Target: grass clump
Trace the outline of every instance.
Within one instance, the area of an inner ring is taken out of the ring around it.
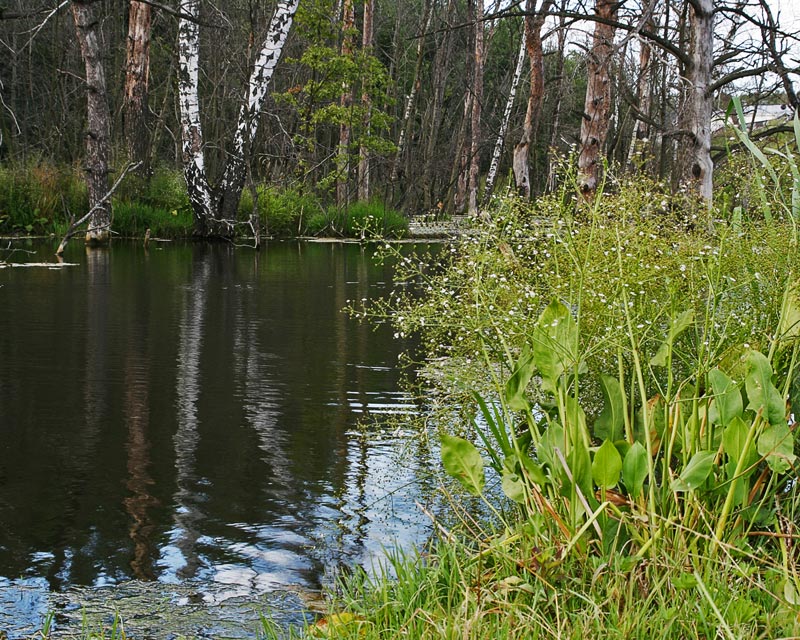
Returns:
[[[260,184],[257,188],[257,206],[261,224],[268,235],[279,237],[291,237],[303,235],[310,219],[322,211],[321,204],[313,194],[301,191],[292,187],[282,188]],[[251,190],[244,190],[239,208],[240,217],[245,218],[253,212],[253,196]]]
[[[401,238],[405,236],[408,230],[408,221],[402,213],[388,207],[380,201],[374,200],[367,202],[356,202],[343,209],[331,208],[324,212],[313,215],[308,222],[308,234],[313,235],[328,235],[362,239],[393,238]]]
[[[39,163],[26,166],[0,166],[0,234],[29,235],[57,234],[66,230],[68,214],[85,210],[87,206],[86,188],[79,171],[73,167],[59,167],[46,163]]]

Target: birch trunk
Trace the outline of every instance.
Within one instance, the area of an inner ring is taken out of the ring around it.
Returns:
[[[339,207],[345,207],[349,200],[350,146],[351,129],[350,124],[345,120],[340,125],[339,142],[337,156],[337,203]],[[344,57],[350,56],[353,51],[353,41],[352,34],[355,22],[353,0],[344,0],[343,5],[342,30],[343,38],[341,51]],[[340,101],[343,113],[347,112],[353,101],[352,88],[344,85]]]
[[[213,197],[206,175],[198,89],[199,67],[199,0],[180,0],[179,11],[186,16],[180,19],[178,29],[178,96],[181,125],[182,157],[187,191],[194,215],[196,234],[202,237],[209,235],[216,216],[216,211]]]
[[[368,147],[362,142],[359,151],[358,180],[358,196],[361,201],[368,201],[370,197],[370,160]],[[362,49],[365,55],[371,55],[373,43],[374,0],[365,0],[364,5],[362,36]],[[362,92],[361,100],[364,111],[364,119],[363,124],[365,136],[369,137],[371,126],[371,98],[369,93],[365,88]]]
[[[127,39],[126,70],[122,110],[124,131],[129,162],[141,162],[145,176],[149,171],[149,150],[150,134],[148,124],[148,92],[151,24],[151,6],[139,0],[130,0],[129,19]]]
[[[483,206],[487,205],[493,192],[500,161],[505,141],[505,137],[508,127],[511,113],[524,66],[526,52],[525,37],[523,33],[521,41],[516,65],[498,134],[495,144],[484,190],[483,199]]]
[[[247,174],[246,155],[257,133],[258,120],[274,70],[279,60],[289,32],[299,0],[282,0],[278,2],[265,39],[262,44],[249,80],[247,96],[240,109],[236,131],[221,182],[219,199],[215,198],[206,175],[198,89],[199,63],[199,0],[181,0],[180,11],[184,16],[179,23],[178,89],[184,173],[189,197],[195,215],[195,233],[200,236],[232,237],[239,203]]]
[[[269,85],[283,50],[300,0],[281,0],[277,4],[265,38],[262,43],[249,79],[247,96],[240,109],[232,147],[227,160],[220,188],[219,215],[224,224],[232,224],[236,219],[240,200],[247,174],[247,159],[250,148],[256,137],[259,119],[266,98]]]
[[[713,61],[713,0],[691,0],[689,9],[690,31],[690,62],[686,70],[683,106],[680,113],[680,129],[682,133],[678,157],[679,173],[681,187],[698,196],[710,205],[712,200],[713,174],[713,163],[711,159],[711,131],[712,97],[709,91]]]
[[[587,64],[588,79],[580,137],[581,147],[578,163],[578,181],[579,187],[584,196],[590,198],[596,193],[602,174],[603,156],[610,123],[612,107],[612,85],[610,75],[613,56],[614,27],[599,21],[595,23],[592,45]],[[599,18],[612,21],[616,20],[618,0],[596,0],[595,11]]]
[[[110,202],[103,201],[108,192],[108,167],[110,151],[110,115],[108,106],[105,76],[102,64],[97,29],[97,20],[94,15],[92,1],[80,0],[73,0],[71,6],[77,37],[85,67],[87,96],[87,123],[85,171],[90,210],[95,209],[89,219],[86,240],[87,244],[106,244],[110,238],[111,208]]]
[[[523,131],[520,141],[514,149],[513,166],[516,188],[519,195],[525,198],[529,198],[531,194],[531,185],[529,169],[529,152],[535,131],[539,124],[544,96],[544,75],[543,46],[541,36],[541,30],[548,14],[553,4],[553,0],[545,0],[538,11],[534,11],[535,0],[527,0],[526,7],[527,14],[525,20],[525,36],[526,48],[530,62],[530,86]]]
[[[474,21],[474,68],[472,88],[471,135],[469,172],[468,177],[468,214],[475,217],[478,213],[478,195],[480,172],[480,145],[484,67],[484,26],[483,22],[484,10],[484,0],[477,0]]]

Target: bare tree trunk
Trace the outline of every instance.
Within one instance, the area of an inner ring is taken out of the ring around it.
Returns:
[[[434,160],[442,117],[442,112],[447,74],[446,62],[450,57],[453,39],[451,30],[446,29],[442,37],[442,42],[436,49],[433,66],[433,98],[430,110],[430,127],[423,155],[424,156],[422,181],[423,187],[423,196],[426,210],[431,211],[436,206],[438,210],[443,203],[438,197],[434,199]],[[446,12],[448,22],[455,9],[455,0],[449,0]]]
[[[484,8],[484,0],[477,0],[474,21],[474,69],[472,85],[471,135],[470,154],[470,162],[468,180],[468,214],[475,217],[478,213],[478,195],[480,172],[480,145],[484,66],[484,26],[483,22]]]
[[[713,0],[691,0],[689,9],[690,31],[690,62],[687,66],[679,128],[681,135],[678,156],[680,183],[682,187],[697,195],[703,200],[710,204],[712,200],[713,174],[713,163],[711,157],[711,130],[712,96],[709,90],[713,60]]]
[[[544,74],[543,51],[541,32],[544,22],[553,4],[553,0],[545,0],[538,11],[534,11],[535,5],[535,0],[527,0],[526,7],[527,14],[525,20],[525,41],[530,63],[530,86],[522,137],[514,149],[513,162],[513,169],[517,191],[519,195],[525,198],[529,198],[531,194],[531,184],[529,172],[529,152],[535,131],[540,119],[544,95]]]
[[[71,7],[78,40],[85,67],[87,95],[87,123],[85,170],[90,209],[95,210],[90,217],[85,241],[90,244],[105,244],[110,240],[111,203],[103,201],[108,191],[108,169],[110,150],[110,115],[108,106],[105,76],[102,64],[97,29],[97,20],[93,13],[93,0],[73,0]]]
[[[339,143],[337,157],[337,203],[340,208],[347,205],[349,200],[350,146],[351,128],[349,123],[345,121],[340,124]],[[353,39],[352,34],[355,22],[353,0],[344,0],[343,5],[342,31],[344,35],[342,45],[342,55],[346,57],[353,53]],[[346,112],[352,104],[353,98],[352,86],[344,86],[340,101],[341,109]]]
[[[123,123],[129,162],[141,162],[145,175],[149,174],[149,152],[150,134],[148,124],[148,92],[151,24],[151,6],[139,0],[130,0],[127,42],[126,71],[123,99]]]
[[[423,61],[424,43],[433,13],[431,0],[426,0],[423,13],[421,33],[417,41],[417,55],[411,89],[406,99],[401,129],[393,164],[391,178],[392,183],[396,182],[399,176],[399,170],[402,160],[406,141],[410,135],[410,127],[416,99],[420,85],[420,75]]]
[[[587,63],[588,79],[583,118],[581,128],[581,149],[578,161],[578,182],[580,190],[586,197],[591,198],[597,190],[602,174],[603,154],[608,133],[612,108],[612,86],[610,74],[614,50],[613,46],[615,27],[598,20],[595,24],[592,46]],[[618,0],[596,0],[595,12],[601,20],[615,21],[619,4]]]
[[[511,113],[524,66],[526,51],[524,32],[520,44],[516,65],[498,134],[493,151],[490,167],[488,172],[482,200],[484,207],[487,205],[492,195],[502,153]]]
[[[652,49],[648,39],[640,38],[638,90],[638,110],[644,116],[649,116],[651,97],[650,64]],[[642,119],[634,116],[635,120],[626,161],[627,166],[633,169],[635,156],[642,153],[644,142],[647,136],[648,124]],[[647,31],[654,31],[654,24],[651,18],[647,24]]]
[[[453,208],[456,215],[465,213],[467,202],[467,196],[470,146],[468,134],[472,120],[471,116],[474,103],[474,96],[473,92],[475,68],[474,47],[474,29],[470,34],[467,45],[467,57],[465,65],[465,92],[463,117],[459,131],[456,149],[456,156],[450,183],[455,183],[455,192],[453,198]],[[473,24],[475,20],[475,0],[467,0],[467,24]]]
[[[370,197],[370,160],[368,147],[362,142],[359,151],[358,182],[358,196],[361,201],[368,201]],[[362,49],[365,55],[371,55],[373,46],[374,0],[365,0],[364,5],[362,36]],[[364,135],[369,137],[371,126],[371,98],[366,88],[362,92],[361,100],[364,111]]]
[[[548,151],[548,167],[547,190],[552,191],[556,188],[557,174],[557,166],[556,157],[562,111],[565,86],[565,53],[568,30],[565,13],[568,0],[562,0],[557,37],[558,42],[556,70],[557,84],[555,91],[556,97],[552,127]]]

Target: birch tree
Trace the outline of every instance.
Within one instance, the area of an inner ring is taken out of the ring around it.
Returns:
[[[494,189],[496,178],[508,128],[511,113],[522,74],[526,55],[526,46],[524,32],[521,40],[514,73],[512,77],[510,88],[493,152],[484,190],[483,199],[484,207],[488,204]]]
[[[280,58],[300,0],[279,0],[249,79],[247,93],[241,105],[232,144],[217,194],[212,190],[206,172],[198,90],[199,66],[199,0],[180,0],[178,87],[184,174],[195,218],[196,233],[200,236],[233,237],[237,212],[246,176],[246,156],[257,132],[259,118],[275,68]]]

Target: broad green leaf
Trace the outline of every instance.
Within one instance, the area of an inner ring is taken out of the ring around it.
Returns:
[[[481,495],[485,484],[484,463],[478,451],[472,443],[462,438],[442,433],[441,440],[441,457],[446,472],[461,483],[468,492],[476,496]]]
[[[587,427],[586,415],[577,398],[572,395],[566,397],[565,406],[565,416],[567,422],[565,426],[568,431],[575,439],[589,441],[589,437]]]
[[[506,384],[505,395],[507,405],[510,410],[515,411],[522,411],[528,408],[529,404],[525,393],[527,386],[536,370],[535,364],[533,360],[533,355],[528,345],[526,345],[523,350],[512,374]]]
[[[608,375],[600,375],[600,384],[604,399],[604,405],[602,411],[595,421],[594,426],[594,437],[604,440],[608,439],[614,442],[621,440],[624,436],[624,396],[618,379]]]
[[[724,451],[735,465],[744,453],[745,457],[745,465],[749,466],[755,462],[756,454],[752,441],[747,452],[744,451],[749,427],[741,418],[736,416],[725,429],[723,433],[723,447]]]
[[[693,323],[693,311],[689,309],[680,314],[677,318],[672,318],[667,338],[661,344],[656,354],[650,361],[651,366],[667,366],[668,357],[672,349],[674,342],[678,335],[688,328]]]
[[[773,425],[786,424],[786,406],[783,398],[772,382],[772,370],[769,362],[764,355],[756,351],[750,351],[747,356],[748,364],[748,373],[744,383],[749,401],[747,409],[757,413],[762,412],[763,417]]]
[[[558,379],[575,365],[577,361],[578,337],[578,328],[567,307],[560,302],[555,300],[544,309],[532,334],[532,346],[533,358],[542,379],[542,389],[547,392],[556,393]]]
[[[709,419],[715,424],[727,427],[735,417],[740,417],[743,410],[741,391],[736,383],[720,370],[715,368],[708,375],[714,395],[714,399],[709,411]]]
[[[646,478],[648,474],[648,466],[647,453],[645,448],[640,442],[635,442],[628,451],[623,460],[622,469],[622,477],[626,487],[631,497],[636,499],[641,492]]]
[[[787,424],[775,424],[767,426],[758,438],[757,447],[759,454],[764,457],[772,470],[778,473],[785,473],[790,469],[796,458],[793,452],[794,447],[793,436]]]
[[[522,466],[525,473],[529,479],[540,487],[542,487],[547,484],[548,480],[541,466],[536,463],[536,462],[526,455],[524,455],[521,459]]]
[[[590,453],[588,448],[583,441],[579,441],[574,444],[567,458],[567,462],[574,481],[579,488],[586,499],[590,507],[594,508],[596,501],[594,496],[592,474],[592,469]]]
[[[791,340],[800,337],[800,284],[796,283],[789,284],[785,293],[779,328],[779,336],[781,340]]]
[[[521,478],[515,473],[511,472],[504,468],[503,471],[501,481],[501,486],[504,494],[509,498],[517,503],[524,504],[525,500],[525,489]]]
[[[564,446],[564,431],[561,425],[557,423],[552,423],[543,433],[541,440],[537,449],[537,456],[540,462],[547,465],[553,471],[557,471],[562,468],[556,457],[554,449],[559,447],[563,452]]]
[[[610,489],[617,485],[619,481],[622,468],[622,458],[613,443],[610,439],[606,439],[596,452],[594,458],[592,465],[592,476],[594,481],[597,486],[603,489]]]
[[[699,451],[693,455],[689,462],[683,470],[678,478],[674,480],[671,487],[673,491],[684,491],[695,490],[701,487],[705,482],[711,473],[716,455],[716,451]]]

